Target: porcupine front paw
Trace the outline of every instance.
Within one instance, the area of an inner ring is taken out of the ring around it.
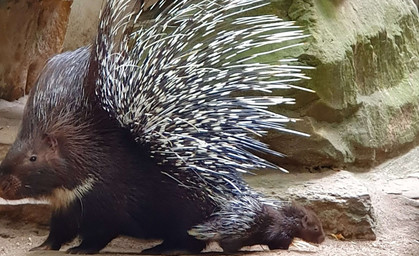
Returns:
[[[60,250],[58,249],[62,246],[58,247],[54,247],[50,245],[46,245],[42,244],[40,246],[34,247],[29,250],[30,251],[39,251],[54,250]]]
[[[59,250],[61,247],[61,243],[59,243],[53,240],[52,240],[49,236],[47,240],[46,240],[40,245],[36,247],[30,249],[30,251],[38,251],[55,250]]]

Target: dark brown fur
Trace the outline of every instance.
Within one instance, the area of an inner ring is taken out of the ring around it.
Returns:
[[[254,224],[249,230],[249,233],[239,238],[224,239],[218,242],[225,252],[235,252],[244,246],[261,245],[267,245],[271,249],[288,249],[294,237],[299,237],[306,241],[316,243],[320,243],[324,241],[325,237],[321,222],[313,211],[295,203],[280,207],[276,210],[273,206],[265,205],[261,208],[263,213],[259,214]]]

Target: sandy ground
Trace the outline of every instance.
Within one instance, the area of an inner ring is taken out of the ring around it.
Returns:
[[[371,170],[362,172],[358,172],[354,175],[363,182],[370,192],[377,219],[377,241],[338,241],[329,235],[325,242],[318,246],[302,246],[296,242],[297,246],[293,246],[287,251],[269,251],[265,248],[260,246],[253,246],[250,251],[242,252],[236,255],[287,255],[291,256],[302,255],[338,256],[343,255],[386,255],[391,256],[412,255],[419,256],[419,148],[415,148],[403,156],[390,160]],[[0,256],[28,256],[45,255],[49,256],[64,255],[66,250],[69,246],[63,247],[61,252],[29,252],[29,249],[42,243],[48,233],[48,228],[36,226],[29,223],[0,219]],[[104,249],[101,254],[112,256],[121,255],[138,255],[142,249],[153,246],[157,242],[144,241],[122,237],[115,240]],[[12,135],[15,124],[9,119],[1,120],[2,126],[0,137],[6,141],[0,141],[0,143],[9,143],[14,140]],[[7,106],[0,111],[0,117],[4,119],[5,113],[9,114],[17,107],[13,106]],[[206,254],[215,254],[222,255],[220,248],[212,244]]]

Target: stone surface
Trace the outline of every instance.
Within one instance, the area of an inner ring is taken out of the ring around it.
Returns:
[[[97,33],[97,30],[100,10],[105,0],[91,0],[87,1],[83,0],[73,0],[73,4],[71,6],[71,11],[69,16],[68,27],[66,31],[63,48],[64,51],[74,50],[82,46],[92,44]]]
[[[313,79],[303,82],[302,86],[314,89],[316,94],[298,91],[289,93],[297,99],[297,104],[286,109],[279,105],[273,110],[303,119],[289,127],[312,134],[311,138],[299,137],[294,135],[271,133],[265,140],[275,149],[285,153],[289,157],[282,159],[270,159],[281,165],[304,165],[308,167],[343,167],[348,165],[367,166],[375,165],[390,157],[400,154],[418,143],[417,135],[419,131],[419,58],[419,21],[417,8],[412,1],[388,0],[353,0],[349,1],[309,0],[282,1],[277,0],[273,3],[277,10],[271,11],[295,21],[311,34],[304,46],[289,53],[298,56],[301,62],[315,67],[317,69],[305,71]]]
[[[0,98],[10,100],[14,100],[26,94],[33,85],[46,60],[53,55],[61,51],[64,37],[67,25],[68,16],[70,12],[70,6],[72,1],[66,0],[45,0],[41,1],[23,0],[12,1],[12,0],[0,1],[0,29],[1,33],[0,40]]]
[[[248,178],[249,183],[258,190],[271,197],[283,200],[294,200],[310,207],[317,213],[323,224],[325,231],[332,234],[341,234],[348,239],[365,239],[374,240],[376,237],[375,231],[376,219],[371,201],[370,194],[366,186],[349,172],[345,171],[328,171],[320,173],[304,173],[282,174],[270,172]]]
[[[73,0],[73,4],[71,6],[71,12],[69,17],[68,26],[65,36],[63,48],[64,51],[74,50],[80,47],[87,45],[92,44],[95,38],[97,33],[100,11],[105,1],[106,0]],[[158,0],[144,0],[146,9],[153,5]]]
[[[376,179],[383,179],[382,183],[381,190],[385,193],[393,195],[400,195],[410,200],[407,201],[415,204],[415,206],[419,204],[419,159],[416,155],[419,155],[419,148],[417,147],[409,152],[409,153],[399,157],[399,162],[395,163],[391,161],[382,165],[380,172],[375,172]],[[403,161],[403,165],[399,164]]]
[[[24,97],[14,102],[10,102],[0,99],[0,161],[4,158],[10,146],[14,141],[18,132],[18,128],[22,118],[24,106],[26,102],[27,97]]]
[[[0,198],[0,219],[8,220],[13,222],[17,222],[30,223],[45,227],[50,224],[49,223],[51,215],[51,209],[49,205],[43,204],[33,204],[11,205],[3,205],[4,201]]]
[[[419,199],[419,178],[417,177],[408,177],[410,178],[406,178],[394,180],[390,181],[384,189],[385,193],[391,194],[402,195],[412,199]]]

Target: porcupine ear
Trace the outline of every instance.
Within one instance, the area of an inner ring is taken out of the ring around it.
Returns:
[[[301,226],[302,224],[303,229],[307,229],[308,225],[309,225],[308,221],[308,217],[307,214],[305,214],[302,219],[301,222]]]
[[[52,134],[44,134],[42,141],[43,139],[43,141],[48,147],[52,152],[57,153],[59,149],[59,141],[57,136]]]

